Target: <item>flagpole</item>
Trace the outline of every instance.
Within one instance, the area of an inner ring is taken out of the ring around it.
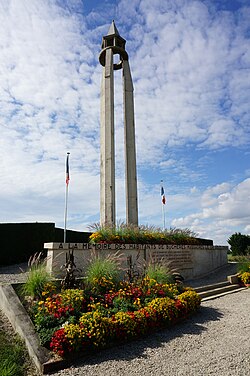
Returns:
[[[65,209],[64,226],[64,241],[62,242],[66,243],[66,234],[67,220],[68,202],[68,194],[69,176],[69,157],[70,153],[68,151],[66,161],[66,184],[65,201]]]
[[[163,180],[161,180],[161,187],[162,203],[162,216],[163,230],[165,230],[165,200],[163,203],[163,194],[164,196],[164,201],[165,199],[165,195],[163,185]]]
[[[162,216],[163,226],[163,230],[165,230],[165,210],[163,202],[162,205]]]

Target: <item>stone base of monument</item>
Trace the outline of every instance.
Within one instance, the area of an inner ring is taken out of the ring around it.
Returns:
[[[188,279],[200,277],[219,268],[227,263],[227,255],[228,247],[224,246],[200,245],[170,245],[148,244],[98,244],[92,245],[88,243],[45,243],[43,248],[47,249],[47,271],[51,273],[56,277],[60,278],[65,275],[65,270],[63,266],[66,262],[66,255],[70,250],[74,250],[74,259],[76,266],[79,270],[79,276],[83,276],[87,266],[93,255],[104,258],[111,254],[118,254],[121,266],[121,277],[123,277],[128,269],[128,263],[133,266],[135,270],[140,269],[150,260],[160,263],[167,263],[171,269],[174,269],[181,273],[184,278]]]

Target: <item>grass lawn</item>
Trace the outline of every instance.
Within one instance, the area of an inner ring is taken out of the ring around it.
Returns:
[[[0,331],[0,372],[1,376],[22,376],[27,375],[27,358],[26,351],[21,341],[17,335],[11,336],[1,328]]]

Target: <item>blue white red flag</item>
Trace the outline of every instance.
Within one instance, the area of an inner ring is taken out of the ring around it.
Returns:
[[[166,199],[164,189],[162,185],[161,187],[161,194],[162,204],[165,205],[166,203]]]
[[[69,173],[69,153],[67,154],[66,163],[66,185],[70,184],[69,183],[70,178]]]

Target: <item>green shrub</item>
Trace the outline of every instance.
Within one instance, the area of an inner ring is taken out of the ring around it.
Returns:
[[[246,235],[244,235],[239,232],[240,233],[234,233],[228,240],[228,242],[231,247],[232,254],[233,256],[240,255],[246,255],[248,246],[250,246],[250,236]]]
[[[242,262],[238,264],[237,269],[238,273],[250,272],[250,262]]]
[[[233,256],[232,254],[228,254],[228,261],[231,262],[237,262],[241,263],[250,262],[250,254],[244,255],[239,255]]]

